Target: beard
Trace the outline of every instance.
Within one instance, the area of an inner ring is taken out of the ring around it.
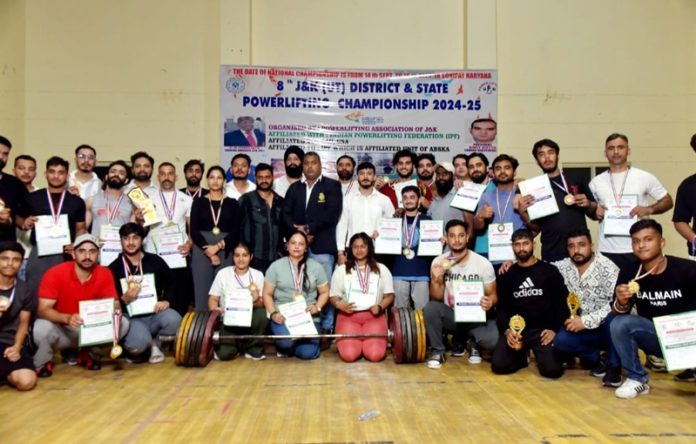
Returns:
[[[433,176],[433,174],[431,174],[427,175],[427,173],[425,174],[418,175],[418,178],[423,181],[428,181],[432,180]]]
[[[512,183],[514,181],[514,177],[509,177],[508,179],[502,180],[496,179],[495,182],[500,185],[504,185]]]
[[[336,172],[340,180],[345,181],[351,179],[353,176],[353,172],[351,171],[345,170],[341,170]]]
[[[272,182],[266,183],[258,183],[258,181],[256,185],[258,190],[264,191],[268,191],[272,189]]]
[[[480,184],[484,182],[487,175],[486,173],[482,173],[476,172],[472,174],[474,175],[470,175],[471,180],[475,183]]]
[[[108,178],[106,182],[108,188],[115,189],[119,189],[126,183],[119,178]]]
[[[516,258],[520,261],[525,261],[529,259],[533,254],[533,251],[520,251],[519,253],[515,253]]]
[[[187,186],[192,187],[198,187],[200,184],[201,180],[202,179],[195,176],[191,176],[193,177],[187,177],[186,180]]]
[[[136,180],[142,182],[149,181],[151,177],[151,174],[145,173],[144,172],[136,175],[134,177]]]
[[[558,165],[557,161],[552,167],[546,168],[542,166],[541,167],[543,172],[545,173],[549,173],[553,172],[557,169]]]
[[[571,260],[574,264],[579,265],[583,265],[587,263],[592,259],[593,255],[591,254],[587,256],[576,255],[572,257],[571,256]],[[577,257],[580,256],[581,258],[580,260],[576,260],[576,256]]]
[[[454,180],[452,179],[450,180],[437,180],[436,183],[436,188],[439,196],[444,196],[448,194],[451,190],[452,189],[454,184]]]
[[[301,177],[302,173],[302,166],[300,165],[294,166],[296,165],[286,165],[285,167],[286,175],[291,178],[297,178]]]

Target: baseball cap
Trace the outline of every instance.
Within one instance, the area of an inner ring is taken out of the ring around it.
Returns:
[[[82,244],[86,242],[90,242],[92,243],[99,248],[99,242],[97,238],[91,234],[87,233],[83,233],[77,237],[73,243],[73,248],[77,248]]]

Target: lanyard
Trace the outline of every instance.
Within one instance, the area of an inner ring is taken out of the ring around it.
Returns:
[[[501,212],[500,208],[499,195],[499,191],[497,187],[496,188],[496,202],[497,210],[499,217],[499,224],[504,224],[505,214],[507,211],[511,198],[514,194],[515,190],[513,189],[511,190],[504,207],[503,212]]]
[[[355,268],[360,286],[362,290],[363,294],[367,294],[369,289],[369,276],[371,271],[369,265],[365,264],[365,272],[363,273],[360,272],[360,268],[356,263]]]
[[[114,218],[119,208],[124,195],[121,191],[115,205],[112,211],[109,205],[109,199],[107,191],[104,191],[104,196],[107,215],[107,223],[110,224]]]
[[[63,205],[66,194],[65,189],[61,194],[57,210],[56,210],[51,196],[47,188],[46,192],[50,210],[52,216],[56,225],[58,224],[59,217],[62,210]]]
[[[614,199],[615,205],[621,205],[621,202],[624,191],[625,186],[630,169],[630,168],[626,171],[626,175],[624,177],[619,195],[617,196],[613,178],[613,175],[610,171],[609,174],[610,182]]]
[[[247,273],[249,277],[249,285],[245,285],[242,280],[240,276],[238,275],[236,271],[236,266],[234,269],[234,275],[236,280],[242,289],[243,288],[250,288],[252,284],[254,284],[252,275],[250,270],[248,268]]]
[[[223,204],[224,198],[220,201],[220,205],[216,213],[214,210],[212,204],[212,200],[209,195],[208,197],[211,215],[213,220],[214,227],[218,227],[219,226],[219,222],[221,215],[221,211]]]
[[[301,292],[303,284],[304,277],[304,273],[305,263],[296,271],[296,267],[293,265],[292,260],[288,257],[288,262],[293,279],[294,287],[297,292]]]
[[[161,202],[162,202],[165,213],[169,221],[174,221],[174,216],[176,209],[176,201],[177,193],[175,189],[172,197],[171,202],[168,204],[162,191],[159,192]]]
[[[403,222],[403,230],[404,238],[406,243],[405,247],[411,248],[417,225],[420,212],[415,217],[410,229],[408,229],[407,221],[407,217],[404,215]]]

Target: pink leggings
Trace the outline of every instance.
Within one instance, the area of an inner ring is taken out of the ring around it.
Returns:
[[[386,336],[383,338],[340,338],[336,341],[339,357],[346,362],[353,362],[359,359],[363,355],[368,361],[377,362],[383,360],[386,354],[387,344]],[[387,323],[385,313],[375,317],[370,311],[359,311],[351,314],[347,314],[340,312],[337,316],[336,326],[335,330],[337,334],[387,334]]]

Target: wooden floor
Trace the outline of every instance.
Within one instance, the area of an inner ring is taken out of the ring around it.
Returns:
[[[308,443],[388,442],[463,443],[585,443],[608,442],[631,443],[696,443],[696,384],[673,382],[670,375],[652,373],[651,394],[632,400],[620,400],[583,370],[569,370],[561,380],[553,381],[539,377],[533,365],[511,376],[494,376],[487,361],[478,366],[469,365],[465,358],[450,358],[441,370],[430,370],[425,364],[395,365],[390,357],[383,363],[342,363],[333,349],[314,362],[271,357],[260,363],[241,358],[230,362],[213,362],[205,369],[176,368],[170,355],[163,365],[125,364],[120,370],[108,362],[100,372],[57,364],[53,377],[39,380],[39,386],[30,393],[19,393],[6,387],[0,388],[0,441],[4,443],[76,443],[81,442],[164,443],[185,442],[252,443],[275,442]],[[378,415],[360,422],[360,415],[376,410]]]

